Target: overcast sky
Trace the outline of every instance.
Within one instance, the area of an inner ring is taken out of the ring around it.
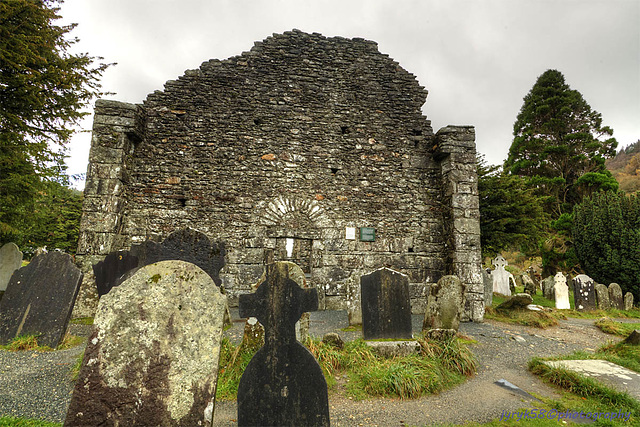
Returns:
[[[431,120],[434,131],[449,124],[470,124],[475,126],[477,149],[493,164],[502,164],[512,141],[513,124],[524,99],[539,75],[548,69],[560,70],[571,88],[580,91],[591,107],[602,114],[604,123],[612,128],[620,146],[626,146],[640,139],[640,0],[339,0],[335,1],[277,0],[65,0],[61,12],[64,22],[79,24],[72,34],[81,39],[74,49],[118,63],[106,72],[102,81],[104,90],[117,93],[109,98],[134,103],[141,103],[149,93],[162,89],[164,83],[212,58],[225,59],[249,50],[255,41],[295,28],[307,32],[319,32],[326,36],[361,37],[376,41],[381,52],[388,54],[414,75],[430,92],[422,111]],[[91,135],[86,133],[76,136],[70,148],[69,173],[85,173]],[[82,126],[91,129],[90,117]]]

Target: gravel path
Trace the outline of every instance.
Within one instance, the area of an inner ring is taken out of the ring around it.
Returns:
[[[478,374],[464,383],[443,393],[412,400],[388,399],[371,399],[363,401],[352,401],[342,393],[329,393],[331,422],[333,426],[352,426],[433,425],[437,423],[462,423],[466,421],[485,422],[497,417],[505,410],[515,410],[532,405],[531,399],[504,389],[494,384],[496,380],[505,379],[528,392],[544,396],[555,396],[554,391],[528,372],[525,365],[534,356],[547,356],[569,353],[576,350],[594,351],[602,344],[614,339],[593,326],[593,319],[571,319],[561,322],[560,326],[546,330],[491,322],[461,324],[461,332],[477,341],[472,347],[479,364]],[[68,350],[52,352],[14,352],[0,351],[0,414],[42,419],[59,422],[64,420],[73,387],[69,372],[78,354],[84,350],[83,345]],[[346,311],[311,313],[311,335],[320,336],[329,331],[335,331],[348,340],[360,336],[362,332],[345,332],[340,330],[348,325]],[[215,426],[237,426],[237,408],[235,402],[219,401],[216,405]],[[224,334],[237,343],[241,338],[244,322],[237,321]],[[422,316],[413,316],[413,326],[415,333],[421,330]],[[89,334],[85,329],[73,331],[76,334]],[[231,314],[237,319],[237,309]]]

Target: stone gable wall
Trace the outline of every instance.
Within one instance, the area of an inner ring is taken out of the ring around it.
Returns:
[[[438,139],[420,110],[428,94],[415,77],[377,49],[377,43],[360,39],[331,38],[293,31],[258,42],[250,51],[224,61],[212,60],[166,84],[164,90],[151,93],[141,106],[103,100],[96,103],[93,136],[78,252],[87,265],[108,253],[127,248],[146,239],[161,240],[179,227],[192,227],[225,244],[228,251],[221,277],[232,302],[261,276],[265,261],[287,260],[286,238],[295,238],[294,257],[313,284],[321,289],[321,308],[345,308],[347,279],[387,265],[410,276],[414,311],[423,311],[426,286],[457,269],[471,280],[478,280],[477,291],[482,301],[474,135],[471,127],[449,127],[445,137]],[[346,227],[371,227],[376,229],[375,242],[345,239]],[[469,303],[469,319],[482,320],[481,310]],[[464,263],[474,264],[467,275]]]

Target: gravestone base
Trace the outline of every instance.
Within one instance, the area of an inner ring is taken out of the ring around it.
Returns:
[[[425,334],[425,338],[437,341],[445,341],[453,339],[457,335],[457,331],[453,329],[442,329],[436,328],[438,329],[429,329]]]
[[[420,350],[420,344],[416,341],[411,341],[405,340],[403,341],[365,341],[366,344],[377,354],[385,358],[402,357],[418,353]]]

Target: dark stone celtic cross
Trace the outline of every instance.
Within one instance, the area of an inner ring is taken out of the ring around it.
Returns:
[[[258,288],[254,294],[241,295],[239,301],[239,317],[256,317],[265,329],[265,344],[254,356],[245,370],[238,388],[238,426],[329,426],[329,417],[327,387],[321,368],[311,353],[295,339],[295,325],[304,312],[318,310],[317,289],[303,289],[288,276],[288,265],[282,263],[267,264],[266,279]]]

